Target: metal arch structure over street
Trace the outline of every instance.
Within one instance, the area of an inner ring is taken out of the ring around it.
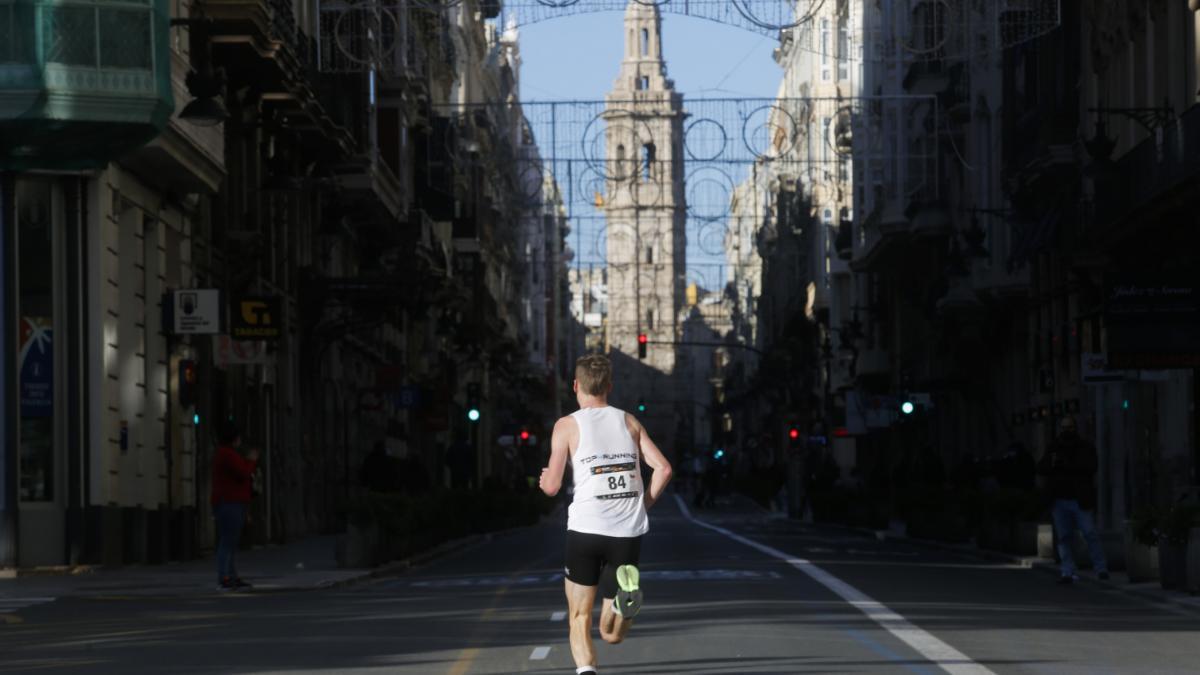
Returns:
[[[781,208],[801,208],[823,190],[829,190],[850,171],[876,172],[886,163],[901,167],[878,186],[885,195],[895,198],[934,200],[938,195],[938,156],[935,138],[920,132],[921,126],[900,130],[900,140],[894,145],[883,144],[885,119],[911,119],[915,125],[938,125],[941,114],[935,96],[900,95],[850,98],[684,98],[682,153],[685,203],[674,205],[686,212],[687,283],[714,293],[723,291],[735,262],[728,255],[731,246],[750,245],[766,215],[780,208],[779,191],[796,193],[801,198]],[[646,250],[660,243],[647,238],[637,221],[612,223],[604,205],[624,196],[639,207],[656,208],[670,186],[657,185],[657,176],[675,175],[668,167],[647,171],[642,157],[609,157],[606,137],[620,133],[642,147],[663,143],[643,120],[618,101],[578,101],[521,102],[527,141],[538,146],[538,153],[498,159],[518,163],[511,176],[544,173],[547,181],[525,181],[526,185],[555,185],[572,228],[570,240],[574,267],[646,267]],[[453,119],[457,131],[445,138],[447,156],[463,156],[476,127],[496,124],[505,117],[495,105],[448,105],[434,107],[434,115]],[[606,254],[609,236],[638,237],[640,257],[615,261]],[[542,193],[518,187],[492,186],[497,199],[517,199],[527,208],[540,208]],[[797,213],[797,226],[816,216],[812,213]],[[652,296],[658,287],[652,283],[645,292]]]
[[[981,3],[964,0],[896,0],[885,3],[879,15],[863,26],[862,42],[851,46],[849,61],[899,64],[983,56],[1032,40],[1057,28],[1061,22],[1061,0],[989,0]],[[474,7],[503,26],[517,27],[585,14],[625,11],[628,0],[381,0],[322,0],[319,4],[320,25],[319,52],[320,69],[325,72],[352,72],[403,73],[408,66],[408,25],[415,17],[432,12],[459,12]],[[833,41],[823,40],[811,19],[839,0],[633,0],[661,12],[712,21],[772,38],[791,40],[802,50],[835,57]],[[983,39],[963,40],[963,35],[984,35]],[[854,12],[853,3],[845,3],[844,12]]]

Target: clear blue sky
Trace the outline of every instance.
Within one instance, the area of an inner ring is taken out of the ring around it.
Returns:
[[[623,12],[601,12],[564,17],[520,27],[520,41],[523,58],[522,95],[523,100],[601,100],[613,84],[622,56]],[[777,40],[742,29],[692,17],[664,12],[664,50],[669,75],[686,97],[751,97],[774,98],[781,78],[781,70],[771,56]]]

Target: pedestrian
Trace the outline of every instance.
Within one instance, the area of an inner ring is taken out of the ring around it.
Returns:
[[[259,458],[259,451],[253,447],[243,456],[240,451],[242,440],[240,432],[233,423],[229,423],[219,432],[218,443],[212,466],[212,478],[211,501],[216,522],[217,538],[216,560],[217,564],[218,589],[224,591],[250,588],[252,586],[238,576],[236,568],[236,552],[243,527],[247,519],[247,509],[252,497],[253,477]]]
[[[1077,528],[1082,533],[1088,546],[1093,566],[1101,580],[1109,577],[1105,556],[1091,513],[1097,503],[1094,478],[1098,465],[1096,448],[1078,435],[1076,421],[1073,416],[1065,416],[1060,423],[1060,433],[1039,462],[1038,470],[1046,479],[1046,490],[1052,502],[1052,513],[1060,562],[1060,584],[1070,584],[1078,579],[1073,553],[1073,545]]]
[[[373,492],[396,492],[399,488],[399,479],[397,463],[387,452],[386,442],[382,439],[375,442],[371,451],[366,455],[360,470],[360,482],[362,486]]]
[[[587,355],[577,361],[573,387],[581,410],[557,421],[552,434],[549,466],[542,469],[539,485],[546,495],[553,497],[561,490],[567,461],[573,468],[574,496],[568,511],[566,548],[565,587],[569,611],[569,631],[572,654],[579,674],[597,672],[597,663],[591,635],[592,614],[598,586],[602,597],[600,635],[610,645],[622,642],[642,604],[638,567],[642,537],[648,530],[647,510],[663,495],[672,475],[671,465],[634,416],[607,404],[612,387],[612,363],[603,355]],[[641,473],[642,460],[653,470],[648,491],[644,488]]]

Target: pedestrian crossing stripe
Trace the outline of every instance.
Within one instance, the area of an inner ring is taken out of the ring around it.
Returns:
[[[0,596],[0,614],[8,614],[19,610],[38,605],[54,602],[58,598],[54,597],[8,597]]]
[[[640,576],[641,580],[660,581],[736,581],[781,579],[782,575],[776,571],[713,569],[699,570],[643,570]],[[516,577],[471,577],[414,581],[409,585],[413,587],[426,588],[478,587],[501,586],[525,586],[561,583],[564,577],[562,573],[527,575]]]

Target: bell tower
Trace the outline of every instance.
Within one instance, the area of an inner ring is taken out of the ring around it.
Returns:
[[[609,350],[637,358],[639,332],[648,335],[647,359],[640,362],[661,382],[675,371],[678,353],[679,325],[685,287],[686,211],[684,187],[683,130],[683,99],[667,76],[662,43],[662,18],[656,5],[629,0],[624,19],[625,52],[613,90],[606,96],[605,120],[606,157],[604,162],[606,192],[602,209],[606,219],[609,308],[606,336]],[[634,386],[645,386],[651,383],[634,381]]]

